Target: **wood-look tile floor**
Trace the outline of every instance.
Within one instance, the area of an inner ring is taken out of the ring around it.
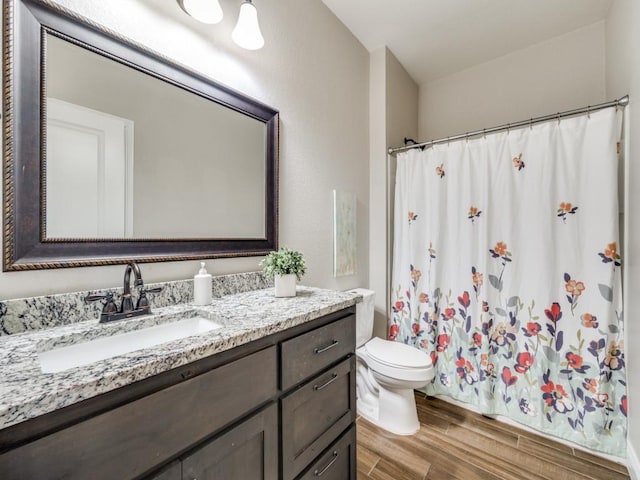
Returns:
[[[424,394],[416,392],[416,400],[421,428],[416,435],[409,437],[397,436],[380,429],[360,417],[357,421],[357,480],[575,480],[579,479],[602,480],[626,480],[630,479],[627,469],[623,466],[556,442],[547,438],[483,416],[435,398],[424,398]]]

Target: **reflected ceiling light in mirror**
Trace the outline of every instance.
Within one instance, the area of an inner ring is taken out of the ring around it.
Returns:
[[[250,50],[258,50],[264,46],[264,39],[261,33],[258,21],[257,10],[251,0],[246,0],[241,6],[238,21],[232,33],[232,38],[235,43],[241,47]]]
[[[223,19],[223,12],[218,0],[177,0],[182,9],[189,15],[200,22],[208,24],[217,24]]]

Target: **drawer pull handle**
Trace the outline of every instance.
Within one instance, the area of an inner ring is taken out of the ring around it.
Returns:
[[[338,451],[334,449],[333,453],[333,457],[329,463],[323,468],[321,470],[317,470],[317,468],[314,472],[314,476],[319,477],[321,477],[336,461],[339,455]]]
[[[337,373],[333,373],[330,379],[325,383],[319,386],[320,385],[314,385],[314,387],[313,387],[315,391],[318,391],[323,389],[333,382],[338,378],[338,374]]]
[[[338,345],[339,341],[337,340],[333,340],[331,344],[323,348],[315,348],[314,350],[314,354],[318,354],[323,353]]]

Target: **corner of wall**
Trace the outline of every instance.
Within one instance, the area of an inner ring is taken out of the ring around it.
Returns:
[[[385,206],[381,201],[381,189],[384,184],[386,176],[385,170],[386,156],[385,150],[386,146],[386,63],[387,51],[386,46],[370,52],[369,102],[370,107],[369,128],[370,161],[369,168],[369,272],[368,287],[376,292],[374,327],[374,336],[383,337],[386,333],[386,313],[385,309],[386,285],[386,277],[385,262],[380,260],[385,258],[386,236],[384,228]]]
[[[417,134],[418,112],[418,87],[404,67],[387,47],[382,47],[370,53],[370,216],[369,288],[376,291],[374,335],[385,338],[387,334],[389,299],[390,295],[389,284],[391,247],[393,242],[390,222],[393,216],[393,191],[389,186],[393,179],[393,173],[389,167],[386,150],[391,146],[398,146],[406,136],[415,138]]]

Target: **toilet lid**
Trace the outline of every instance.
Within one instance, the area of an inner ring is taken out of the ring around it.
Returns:
[[[432,363],[430,357],[424,352],[405,344],[392,341],[383,340],[377,337],[375,337],[366,344],[367,353],[372,357],[382,363],[407,368],[423,368],[430,367]]]

